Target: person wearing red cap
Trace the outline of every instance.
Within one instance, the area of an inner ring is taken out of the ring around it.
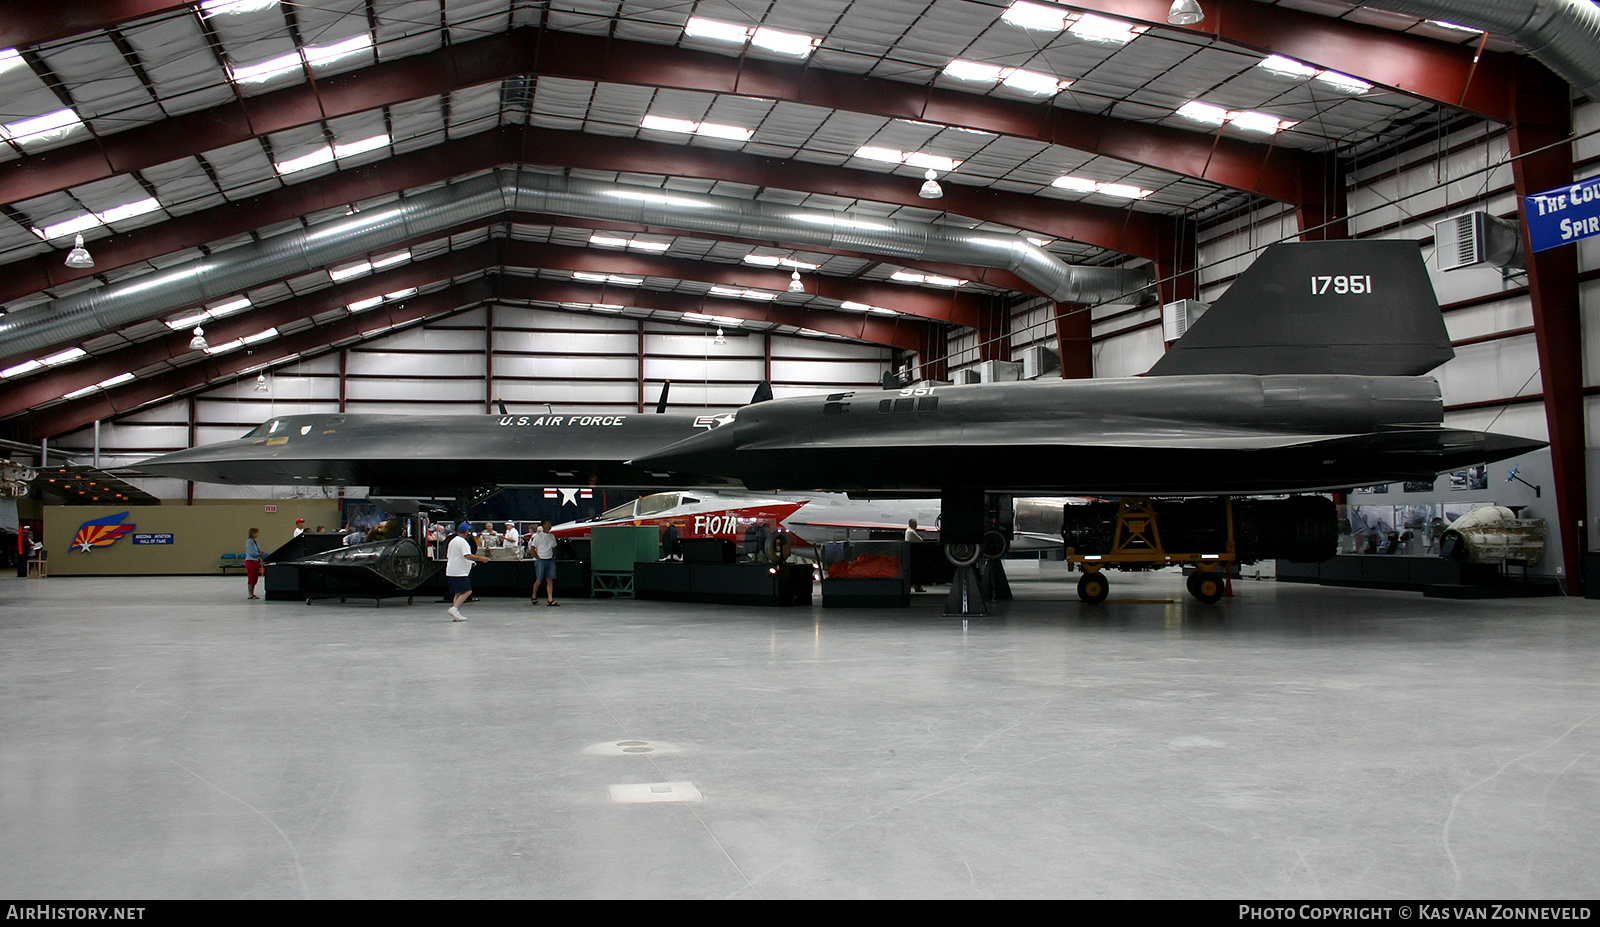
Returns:
[[[295,522],[295,528],[292,537],[297,537],[305,533],[304,525],[306,521],[302,518],[297,518]]]

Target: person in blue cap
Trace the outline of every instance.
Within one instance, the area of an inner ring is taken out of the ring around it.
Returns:
[[[470,572],[474,562],[487,562],[489,558],[474,553],[470,535],[473,528],[468,522],[461,522],[457,527],[457,533],[449,543],[447,551],[446,580],[454,601],[447,611],[455,622],[466,621],[459,609],[472,595]]]

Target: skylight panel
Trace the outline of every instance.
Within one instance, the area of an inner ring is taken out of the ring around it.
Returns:
[[[817,38],[803,34],[786,32],[765,27],[750,27],[698,17],[689,17],[684,32],[687,37],[700,38],[739,44],[747,43],[774,53],[803,59],[808,57],[821,41]]]
[[[1332,70],[1323,70],[1317,74],[1316,79],[1343,91],[1353,93],[1363,93],[1372,89],[1373,84]]]
[[[412,256],[409,249],[404,251],[374,260],[371,265],[373,270],[377,270],[382,269],[400,264],[410,260]]]
[[[346,144],[336,144],[333,149],[334,158],[341,159],[389,145],[391,140],[389,134],[382,134]]]
[[[1069,176],[1062,176],[1051,182],[1052,186],[1077,192],[1095,192],[1096,182],[1088,179]]]
[[[691,134],[742,141],[747,141],[753,134],[753,130],[741,127],[649,115],[645,115],[640,122],[642,128],[685,134]]]
[[[709,295],[733,298],[738,298],[762,301],[768,301],[777,299],[777,294],[759,290],[717,285],[712,287],[708,290]]]
[[[91,214],[84,214],[43,228],[34,230],[39,237],[46,240],[61,237],[74,235],[85,230],[98,227],[103,224],[97,215]]]
[[[297,172],[368,151],[390,144],[390,136],[385,133],[369,138],[330,147],[326,146],[299,157],[280,162],[274,162],[274,166],[280,175]]]
[[[937,275],[916,273],[905,271],[897,271],[891,275],[891,279],[899,282],[913,284],[925,284],[946,287],[958,287],[966,284],[970,281]]]
[[[1010,70],[1001,81],[1004,86],[1038,95],[1052,95],[1066,89],[1072,82],[1058,79],[1050,75],[1018,68]]]
[[[685,120],[646,114],[642,119],[640,127],[650,129],[688,134],[694,133],[699,124],[692,120]]]
[[[1111,183],[1097,184],[1096,192],[1106,195],[1131,199],[1139,199],[1149,196],[1152,191],[1142,189],[1132,185]]]
[[[279,5],[279,0],[204,0],[200,5],[201,15],[208,18],[213,16],[242,14],[260,11]]]
[[[944,172],[950,172],[964,162],[960,160],[919,152],[905,152],[897,150],[871,146],[861,146],[855,153],[856,157],[888,163],[901,163],[916,167]]]
[[[160,208],[160,203],[152,197],[109,209],[100,213],[89,213],[47,226],[42,229],[34,228],[34,233],[42,239],[47,240],[73,235],[94,228],[154,211]]]
[[[161,208],[159,202],[153,198],[147,198],[110,209],[98,214],[102,222],[109,224],[122,220],[145,214]]]
[[[762,27],[756,29],[750,39],[752,45],[777,53],[802,58],[808,57],[819,43],[819,39],[803,34],[789,33]]]
[[[1071,81],[1058,79],[1048,74],[1017,68],[1004,68],[961,59],[954,59],[944,68],[942,73],[955,79],[983,83],[997,83],[1032,94],[1041,95],[1053,94],[1070,87]]]
[[[42,363],[47,366],[58,366],[87,356],[87,352],[80,348],[74,347],[43,358]]]
[[[1195,101],[1189,101],[1177,109],[1177,114],[1196,121],[1219,126],[1227,121],[1228,113],[1225,109]]]
[[[805,270],[809,271],[818,269],[819,265],[801,261],[788,257],[772,255],[760,255],[752,253],[745,256],[742,261],[758,266],[769,267],[783,266],[799,270]]]
[[[927,169],[932,169],[942,172],[952,171],[963,162],[943,156],[932,155],[921,152],[906,152],[903,159],[905,163],[911,166]]]
[[[345,40],[324,46],[307,46],[303,50],[307,65],[314,67],[324,66],[336,60],[365,51],[372,46],[371,36],[363,32]]]
[[[208,311],[214,317],[221,317],[233,314],[251,307],[252,303],[248,297],[241,297],[236,299],[210,307]]]
[[[957,79],[978,82],[995,83],[1001,80],[1003,68],[960,59],[953,59],[943,70],[944,75]]]
[[[370,35],[363,33],[351,38],[325,46],[308,46],[293,52],[250,65],[228,64],[229,77],[236,83],[259,83],[298,69],[303,65],[310,67],[321,67],[343,58],[369,49],[373,43]]]
[[[365,261],[339,268],[330,269],[329,273],[330,277],[335,283],[370,272],[373,268],[370,263]]]
[[[574,279],[586,282],[601,283],[609,283],[628,286],[638,286],[643,284],[643,278],[609,274],[599,274],[584,272],[573,272]]]
[[[752,30],[750,28],[699,17],[690,17],[685,27],[685,34],[692,37],[712,39],[716,40],[743,43],[749,39]]]
[[[29,360],[20,364],[0,370],[0,378],[10,378],[26,374],[44,368],[44,366],[39,360]]]
[[[280,162],[274,162],[274,167],[280,175],[292,173],[329,163],[334,160],[334,152],[332,148],[325,146],[305,155]]]
[[[246,345],[255,344],[278,336],[280,331],[275,327],[270,327],[259,332],[245,337],[241,339]]]
[[[1059,32],[1066,28],[1067,22],[1066,11],[1058,7],[1046,6],[1021,0],[1016,0],[1001,17],[1002,21],[1021,28],[1034,30]]]
[[[209,312],[203,310],[195,314],[174,319],[164,320],[164,324],[172,331],[188,329],[201,324],[210,318]]]
[[[860,146],[854,156],[866,159],[890,163],[903,163],[905,154],[900,150],[871,146]]]
[[[266,81],[276,76],[298,69],[302,66],[301,54],[297,51],[249,65],[240,66],[229,63],[228,68],[230,79],[236,83],[254,83]]]
[[[1318,73],[1318,69],[1281,55],[1273,54],[1259,62],[1255,66],[1273,73],[1302,78],[1309,78],[1314,76]]]
[[[19,54],[15,49],[5,49],[0,51],[0,73],[3,73],[15,67],[26,64]]]
[[[1190,101],[1177,110],[1177,114],[1197,121],[1213,125],[1231,124],[1242,130],[1266,134],[1273,134],[1298,124],[1291,120],[1284,120],[1270,114],[1251,111],[1231,111],[1197,101]]]
[[[1294,122],[1282,120],[1273,115],[1251,111],[1229,113],[1229,122],[1239,128],[1243,130],[1265,134],[1274,134],[1295,124]]]
[[[0,133],[26,150],[31,146],[35,147],[59,141],[75,130],[85,128],[84,123],[71,108],[67,108],[11,123],[0,125]]]
[[[1126,44],[1139,34],[1145,31],[1144,27],[1138,27],[1123,21],[1086,13],[1079,16],[1067,30],[1071,34],[1086,41],[1107,44]]]
[[[1372,88],[1371,83],[1331,70],[1319,69],[1287,57],[1274,54],[1257,63],[1257,67],[1272,73],[1300,79],[1312,79],[1320,81],[1343,92],[1352,93],[1363,93]]]
[[[351,314],[374,308],[384,302],[384,297],[379,296],[369,298],[360,300],[348,304],[348,309]]]
[[[753,130],[741,127],[705,122],[700,122],[695,129],[696,134],[711,137],[729,139],[740,141],[747,141],[753,134]]]

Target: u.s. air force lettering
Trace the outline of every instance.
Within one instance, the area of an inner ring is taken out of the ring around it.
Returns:
[[[497,422],[502,426],[549,427],[572,427],[619,426],[628,418],[624,415],[599,416],[595,415],[579,415],[569,416],[547,415],[545,416],[503,416]]]

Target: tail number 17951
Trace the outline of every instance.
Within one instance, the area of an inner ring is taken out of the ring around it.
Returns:
[[[1310,278],[1311,295],[1324,295],[1330,292],[1341,295],[1355,295],[1370,294],[1374,292],[1370,275],[1315,275]]]

